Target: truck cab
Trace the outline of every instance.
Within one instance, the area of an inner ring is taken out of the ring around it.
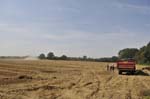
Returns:
[[[119,75],[120,74],[122,74],[122,72],[127,72],[133,74],[135,73],[136,69],[136,63],[134,59],[122,59],[121,61],[120,59],[117,63],[117,67]]]

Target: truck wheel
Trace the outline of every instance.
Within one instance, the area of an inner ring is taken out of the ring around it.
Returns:
[[[119,74],[121,75],[122,73],[123,72],[119,70]]]

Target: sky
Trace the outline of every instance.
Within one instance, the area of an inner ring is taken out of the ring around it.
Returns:
[[[0,0],[0,56],[23,56],[27,55],[36,56],[42,53],[54,52],[57,57],[64,54],[71,57],[74,56],[76,57],[85,55],[89,57],[93,57],[97,58],[102,57],[108,57],[117,55],[118,51],[125,48],[139,48],[147,44],[150,40],[150,0]]]

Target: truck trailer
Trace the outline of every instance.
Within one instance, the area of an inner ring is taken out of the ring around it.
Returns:
[[[117,63],[117,67],[119,75],[120,74],[122,74],[122,72],[126,72],[129,73],[134,74],[136,70],[136,64],[135,60],[131,59],[127,59],[125,60],[119,60]]]

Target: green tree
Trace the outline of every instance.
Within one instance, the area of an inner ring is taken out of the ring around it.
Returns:
[[[47,55],[47,59],[54,59],[55,57],[54,53],[53,52],[49,52]]]
[[[43,53],[39,55],[38,58],[41,59],[46,59],[45,54],[43,54]]]
[[[143,64],[150,64],[150,42],[145,46],[144,46],[141,48],[140,49],[138,53],[136,55],[136,59],[138,63]]]
[[[83,56],[83,60],[87,60],[87,56]]]
[[[111,59],[112,62],[116,62],[118,59],[118,57],[117,56],[113,56]]]
[[[127,49],[120,50],[118,54],[119,54],[119,58],[135,58],[135,57],[139,50],[136,48],[125,48]]]
[[[147,47],[145,51],[144,55],[146,59],[146,63],[150,63],[150,41],[147,45]]]
[[[65,60],[67,60],[67,56],[66,55],[62,55],[60,58],[60,59]]]

